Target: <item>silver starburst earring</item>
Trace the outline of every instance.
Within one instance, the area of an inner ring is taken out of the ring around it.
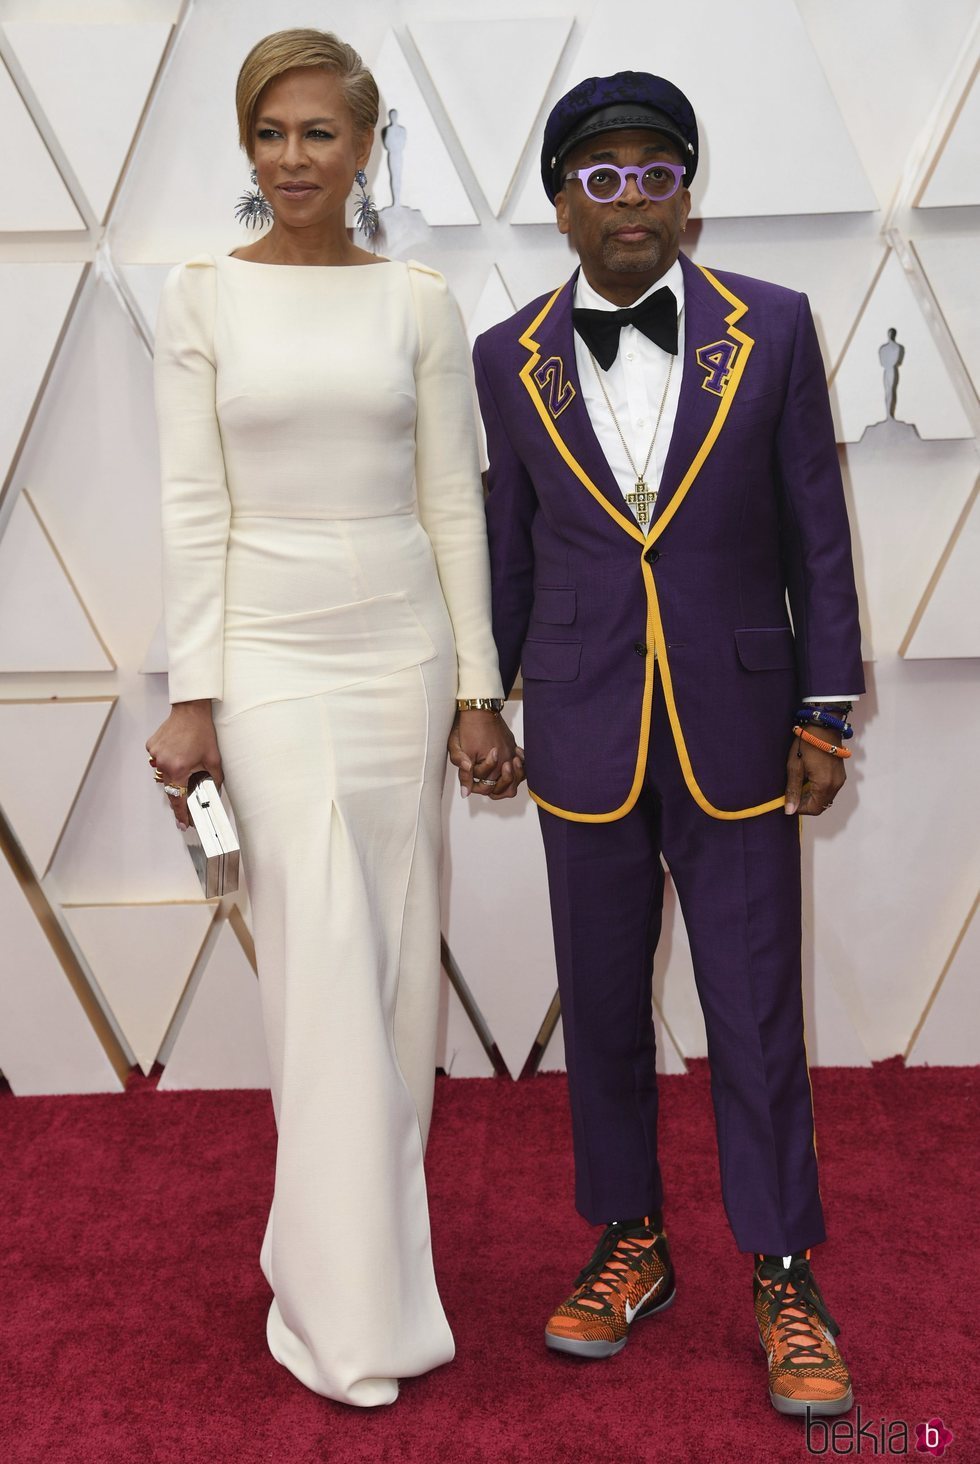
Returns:
[[[373,200],[367,191],[367,178],[363,169],[358,169],[355,175],[355,180],[361,191],[360,197],[355,202],[355,220],[358,230],[370,241],[377,235],[380,225],[378,210]]]
[[[259,188],[256,169],[253,167],[249,178],[253,186],[251,190],[246,190],[239,198],[235,208],[235,218],[250,229],[262,227],[271,222],[274,216],[271,206]]]

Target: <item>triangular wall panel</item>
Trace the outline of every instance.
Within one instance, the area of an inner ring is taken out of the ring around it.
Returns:
[[[38,877],[44,877],[115,703],[114,697],[91,700],[0,701],[0,806]]]
[[[541,1057],[538,1067],[538,1072],[547,1072],[566,1071],[566,1064],[563,1031],[563,1024],[560,1017],[552,1035]]]
[[[0,484],[5,477],[50,362],[53,351],[78,285],[83,266],[77,263],[0,263],[0,328],[5,346],[0,362]]]
[[[916,239],[913,245],[960,356],[970,376],[974,391],[980,396],[980,312],[977,308],[977,268],[980,257],[980,236],[975,232],[966,234],[932,235]]]
[[[489,272],[478,301],[467,323],[467,331],[472,345],[480,334],[512,315],[515,308],[511,297],[496,265]]]
[[[976,0],[912,0],[896,8],[892,0],[793,0],[804,20],[810,40],[842,112],[882,209],[887,210],[899,191],[910,160],[920,144],[923,125],[950,84],[950,77],[964,50],[964,42],[976,17]]]
[[[690,943],[673,880],[668,870],[666,877],[663,901],[661,934],[654,960],[653,985],[655,1020],[659,1028],[663,1022],[666,1026],[662,1056],[665,1061],[671,1045],[675,1045],[681,1058],[707,1056],[707,1045],[703,1016],[695,983]]]
[[[443,805],[448,831],[443,907],[445,940],[513,1078],[519,1077],[557,984],[544,855],[536,809],[525,797],[493,803],[484,798],[460,799],[455,769],[449,767]],[[523,706],[509,701],[504,713],[519,746],[522,740]],[[514,888],[514,867],[521,869],[520,897],[510,901],[505,920],[500,917],[500,891]]]
[[[1,850],[0,852],[0,1068],[16,1095],[119,1091],[121,1084]]]
[[[530,169],[528,177],[517,198],[511,218],[512,224],[548,224],[555,225],[555,209],[545,193],[538,168],[535,166]]]
[[[814,935],[804,928],[804,978],[805,1043],[808,1063],[812,1066],[871,1066],[871,1061],[860,1028],[867,1019],[859,988],[853,977],[853,963],[842,955],[836,959],[839,942],[834,939],[834,915],[825,902],[818,909]]]
[[[905,350],[899,369],[895,415],[900,421],[913,424],[923,439],[972,438],[973,431],[897,254],[890,252],[870,294],[832,382],[840,442],[858,442],[867,427],[886,419],[883,373],[878,351],[886,344],[890,327],[897,331],[896,340]]]
[[[31,87],[97,218],[103,219],[126,158],[172,26],[159,22],[117,24],[9,21],[4,28]]]
[[[458,1077],[493,1077],[493,1067],[455,991],[450,984],[447,977],[443,974],[442,981],[436,1056],[436,1062],[448,1075]]]
[[[847,447],[843,463],[860,604],[864,660],[870,661],[897,654],[937,565],[970,498],[978,469],[972,442],[924,442],[912,435],[907,441],[894,426],[871,430],[863,441]]]
[[[169,665],[166,642],[165,620],[161,617],[140,666],[140,674],[166,674],[169,670]]]
[[[65,907],[65,917],[103,993],[143,1072],[150,1073],[178,1002],[215,914],[213,907],[203,904],[115,905]]]
[[[3,139],[4,176],[0,196],[0,232],[83,231],[85,226],[30,115],[5,66],[0,59],[0,135]]]
[[[941,149],[935,165],[918,202],[919,207],[973,206],[980,204],[980,81],[975,71],[969,89]]]
[[[670,78],[688,95],[697,115],[703,148],[693,191],[695,216],[709,218],[852,212],[876,210],[877,201],[796,7],[785,0],[754,0],[750,20],[742,6],[727,4],[674,6],[667,17],[661,8],[605,4],[595,9],[570,74],[574,78],[609,75],[634,65]],[[551,222],[554,217],[536,168],[531,168],[513,217],[518,223]]]
[[[908,659],[941,659],[957,657],[980,657],[980,498],[975,490],[972,502],[959,523],[939,565],[902,648],[902,654]]]
[[[168,799],[154,780],[144,745],[149,734],[163,723],[170,711],[164,677],[139,677],[132,667],[122,679],[123,697],[106,730],[67,825],[51,867],[51,876],[62,903],[73,905],[115,904],[121,901],[149,904],[164,901],[198,901],[201,897],[201,887],[181,834],[177,830]],[[120,828],[120,808],[126,811],[125,824]]]
[[[930,1001],[921,1028],[915,1036],[906,1060],[909,1065],[975,1065],[980,1063],[980,1027],[975,1020],[965,1020],[966,1014],[976,1012],[977,973],[980,969],[980,919],[976,902],[958,938]]]
[[[410,29],[470,164],[494,214],[499,214],[572,26],[569,17],[493,20],[470,18],[455,20],[414,21]],[[501,105],[501,79],[507,78],[506,105]]]
[[[74,316],[18,466],[18,480],[25,484],[68,569],[83,601],[122,667],[138,667],[159,617],[162,598],[159,503],[160,488],[151,358],[129,315],[109,283],[102,279],[92,283]],[[126,408],[121,410],[121,383]]]
[[[495,264],[489,272],[478,300],[467,322],[467,331],[471,347],[484,331],[506,319],[514,312],[513,300]],[[481,466],[486,467],[488,460],[485,427],[477,404],[475,409],[477,430],[479,440]]]
[[[0,672],[77,671],[107,671],[115,668],[26,492],[20,494],[0,543]]]
[[[196,990],[192,993],[159,1085],[164,1089],[204,1088],[268,1088],[269,1074],[261,1017],[258,981],[229,920],[223,927]]]
[[[381,126],[387,124],[390,108],[398,112],[397,125],[405,128],[402,181],[399,199],[400,207],[420,211],[428,225],[476,224],[478,219],[441,134],[394,33],[389,30],[372,69],[382,97]],[[386,154],[379,144],[375,152],[371,178],[371,191],[379,208],[385,208],[393,202]]]
[[[167,264],[132,264],[119,266],[119,271],[133,298],[150,338],[154,337],[164,283],[173,265]]]

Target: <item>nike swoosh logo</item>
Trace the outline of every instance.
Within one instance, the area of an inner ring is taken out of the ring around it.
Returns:
[[[644,1305],[659,1289],[664,1279],[662,1275],[641,1299],[633,1307],[627,1302],[625,1309],[625,1313],[627,1324],[631,1324],[636,1315]]]

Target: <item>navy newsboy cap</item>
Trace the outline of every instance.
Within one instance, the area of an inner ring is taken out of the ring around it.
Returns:
[[[686,96],[668,80],[648,73],[625,71],[609,77],[594,77],[583,80],[557,102],[546,121],[541,158],[541,172],[545,190],[552,203],[561,186],[561,164],[569,150],[585,138],[610,130],[633,127],[647,127],[661,131],[675,140],[686,165],[685,182],[689,185],[696,171],[698,160],[698,130],[693,110]]]

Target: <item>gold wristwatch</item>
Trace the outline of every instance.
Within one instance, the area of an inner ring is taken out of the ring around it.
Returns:
[[[498,713],[503,709],[505,702],[503,698],[495,698],[478,697],[474,698],[457,698],[457,710],[462,711],[480,710]]]

